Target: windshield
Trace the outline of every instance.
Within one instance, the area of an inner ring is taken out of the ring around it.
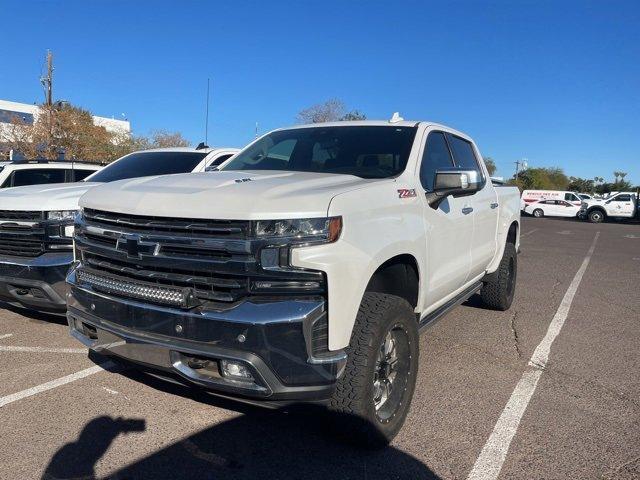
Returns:
[[[150,176],[192,172],[207,154],[206,152],[143,152],[139,153],[133,153],[117,160],[89,177],[85,178],[84,182],[109,182],[132,178]]]
[[[299,128],[272,132],[259,140],[237,155],[224,166],[222,170],[267,170],[348,174],[364,178],[384,178],[398,175],[405,169],[416,132],[416,127],[375,126],[336,126],[330,127]]]

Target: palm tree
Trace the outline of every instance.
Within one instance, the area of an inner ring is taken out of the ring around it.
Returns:
[[[616,171],[613,172],[613,173],[615,177],[615,181],[614,183],[618,184],[618,177],[620,176],[620,172]]]
[[[619,176],[620,176],[620,180],[621,182],[625,180],[623,179],[627,176],[627,172],[618,172]]]

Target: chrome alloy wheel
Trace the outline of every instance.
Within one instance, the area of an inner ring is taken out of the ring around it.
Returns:
[[[376,415],[379,420],[386,423],[395,415],[401,405],[407,386],[409,369],[411,360],[408,337],[407,333],[401,325],[394,325],[386,334],[379,348],[373,375],[373,399]]]

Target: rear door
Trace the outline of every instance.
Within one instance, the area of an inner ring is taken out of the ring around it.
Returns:
[[[476,171],[483,180],[482,188],[472,195],[464,197],[465,201],[463,208],[467,211],[471,210],[470,214],[473,218],[473,236],[471,244],[471,260],[468,281],[483,273],[495,255],[496,249],[497,227],[499,207],[497,197],[497,193],[491,181],[487,181],[487,176],[480,165],[479,156],[472,143],[461,137],[448,133],[447,138],[453,154],[455,165],[461,169]]]
[[[579,207],[567,201],[560,200],[556,201],[557,207],[557,211],[559,216],[568,217],[575,217],[579,208]]]
[[[466,209],[468,198],[449,196],[435,209],[428,205],[424,193],[420,196],[423,201],[423,212],[426,232],[427,264],[425,270],[429,272],[427,279],[427,306],[433,305],[464,285],[468,276],[471,262],[471,246],[473,231],[473,215]],[[454,167],[452,155],[444,132],[438,130],[428,129],[423,144],[423,153],[420,167],[419,178],[425,192],[432,191],[436,170]]]

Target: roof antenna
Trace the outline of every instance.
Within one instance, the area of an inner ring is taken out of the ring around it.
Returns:
[[[394,112],[390,120],[389,119],[389,123],[398,123],[404,120],[400,115],[399,112]]]

